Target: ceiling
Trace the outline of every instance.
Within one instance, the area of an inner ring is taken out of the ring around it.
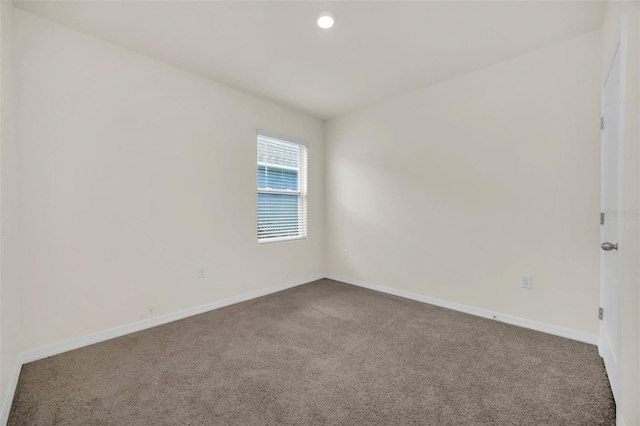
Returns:
[[[448,1],[287,2],[255,1],[35,1],[15,0],[16,7],[129,49],[256,95],[305,112],[322,119],[327,119],[387,98],[479,69],[600,28],[604,18],[605,2],[559,1],[468,2]],[[322,30],[315,25],[317,14],[331,10],[338,18],[332,30]]]

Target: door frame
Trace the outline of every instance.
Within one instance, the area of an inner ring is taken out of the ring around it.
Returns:
[[[619,24],[604,71],[600,87],[601,93],[601,104],[600,109],[601,117],[604,117],[604,86],[610,74],[617,53],[620,63],[620,74],[619,121],[619,127],[618,178],[619,185],[617,189],[620,201],[621,215],[624,211],[624,173],[626,110],[626,79],[627,57],[627,16],[620,17]],[[624,215],[619,222],[618,253],[620,257],[618,267],[618,276],[620,280],[620,292],[623,292],[624,272],[624,256],[625,252],[624,237]],[[609,377],[615,377],[615,381],[618,385],[616,390],[612,387],[614,399],[619,408],[622,401],[621,368],[622,349],[618,355],[618,359],[616,371],[606,371]],[[605,155],[604,131],[601,130],[600,144],[601,148],[600,182],[601,186],[600,195],[601,201],[601,210],[604,206],[605,172]],[[603,285],[604,279],[604,272],[603,263],[605,252],[600,249],[600,296],[601,300],[605,289]],[[599,328],[598,349],[601,357],[604,351],[603,332],[604,325],[600,320]],[[622,332],[623,306],[620,302],[619,311],[619,322],[618,327],[620,342],[622,344]],[[602,227],[600,233],[600,242],[602,242]],[[618,300],[623,301],[623,293]],[[618,409],[618,418],[621,413]]]

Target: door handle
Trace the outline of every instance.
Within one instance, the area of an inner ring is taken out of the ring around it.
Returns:
[[[601,244],[601,248],[606,251],[617,250],[618,250],[618,243],[614,244],[607,242]]]

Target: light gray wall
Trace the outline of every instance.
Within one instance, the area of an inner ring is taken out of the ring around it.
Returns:
[[[22,219],[26,246],[23,315],[25,348],[32,348],[284,283],[324,272],[323,122],[287,109],[17,10],[15,26],[19,98],[18,120],[23,156],[20,165],[25,213]],[[309,141],[308,240],[257,245],[257,203],[256,136],[257,128]],[[205,266],[208,277],[197,279],[197,266]]]
[[[598,333],[597,311],[599,296],[599,124],[600,32],[595,32],[330,120],[326,130],[327,250],[328,272],[340,276],[592,334]],[[526,290],[520,288],[520,274],[532,274],[535,288]]]
[[[0,6],[0,178],[0,200],[1,204],[0,225],[0,405],[4,401],[11,377],[14,373],[19,353],[22,347],[20,316],[21,286],[21,276],[20,252],[22,245],[20,222],[21,217],[19,183],[19,146],[16,133],[14,112],[15,92],[13,65],[13,7],[11,2],[1,1]]]

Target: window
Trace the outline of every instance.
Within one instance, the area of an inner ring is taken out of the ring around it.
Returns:
[[[307,218],[307,150],[305,146],[262,134],[257,135],[257,228],[258,242],[270,242],[306,238]]]

